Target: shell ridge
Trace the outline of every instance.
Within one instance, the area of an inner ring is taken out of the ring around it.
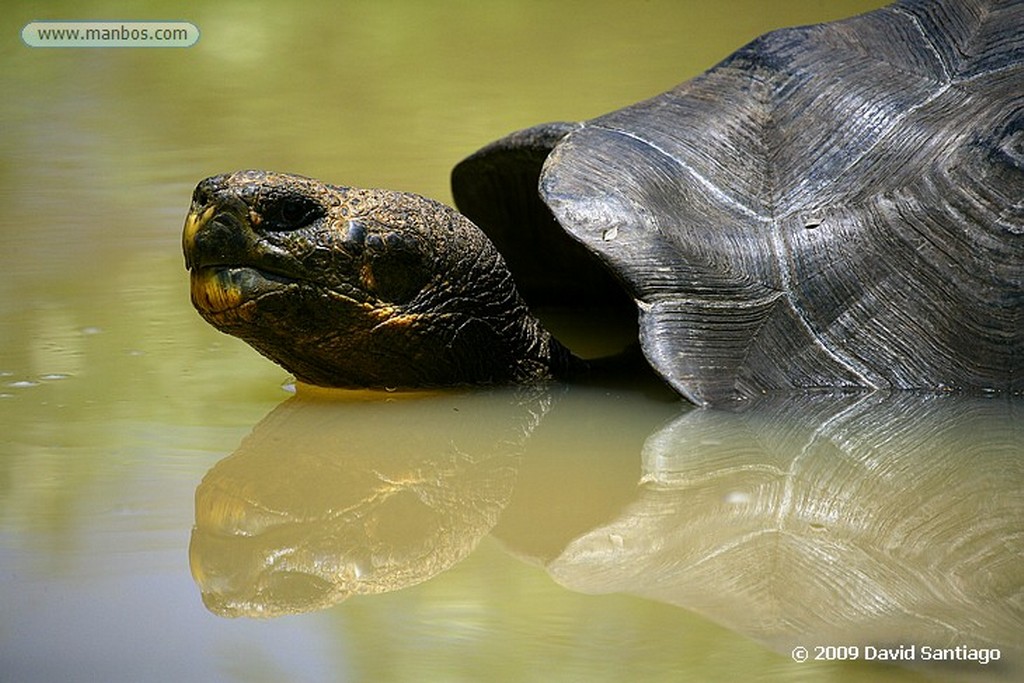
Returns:
[[[819,351],[836,363],[840,370],[844,370],[854,376],[863,387],[870,389],[876,389],[888,385],[885,381],[869,368],[846,355],[839,353],[837,349],[831,348],[826,344],[821,335],[811,324],[797,304],[791,290],[778,293],[774,298],[775,302],[782,298],[795,318],[804,328],[808,337]],[[758,324],[751,334],[738,367],[748,367],[748,360],[752,351],[759,347],[761,332],[772,318],[770,312]]]
[[[895,6],[891,8],[895,14],[903,16],[909,19],[922,41],[922,45],[935,57],[936,63],[942,68],[942,82],[947,83],[951,82],[953,78],[951,66],[948,60],[941,54],[932,38],[929,37],[917,15],[899,6]]]
[[[854,376],[867,388],[877,388],[884,385],[879,376],[863,364],[849,356],[829,347],[823,339],[821,334],[807,317],[795,298],[794,293],[797,289],[794,284],[791,271],[790,247],[783,237],[780,223],[776,221],[770,233],[770,241],[780,280],[780,295],[785,296],[786,301],[794,317],[805,330],[808,336],[820,350],[840,367]],[[749,346],[753,346],[758,335],[754,334],[751,338]],[[749,348],[744,357],[744,363],[749,355]],[[761,326],[765,325],[763,320]]]
[[[636,141],[660,155],[671,160],[696,180],[701,186],[726,205],[759,222],[768,222],[772,219],[734,197],[700,173],[690,165],[652,141],[630,132],[593,123],[590,127],[611,134],[626,137]]]
[[[876,131],[873,141],[855,155],[841,172],[833,178],[828,179],[828,184],[833,187],[857,187],[857,182],[847,182],[851,177],[855,180],[860,176],[864,175],[859,166],[867,161],[878,161],[874,153],[882,144],[891,144],[891,133],[900,128],[904,122],[918,111],[944,95],[950,90],[958,87],[955,83],[949,82],[931,94],[924,100],[915,104],[896,115],[889,118],[884,129]]]
[[[1018,0],[1003,1],[997,0],[931,0],[927,2],[909,2],[905,0],[890,7],[894,12],[912,19],[923,44],[934,54],[941,55],[939,63],[952,81],[962,82],[1019,66],[1024,53],[1017,33],[1024,7]]]

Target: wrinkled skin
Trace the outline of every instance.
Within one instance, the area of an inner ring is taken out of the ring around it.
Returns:
[[[418,387],[532,381],[569,374],[578,362],[527,311],[498,252],[471,222],[447,207],[419,196],[391,191],[335,187],[301,176],[254,171],[243,171],[205,179],[196,187],[183,235],[183,248],[191,279],[191,300],[203,318],[221,331],[239,337],[307,383],[341,387]]]

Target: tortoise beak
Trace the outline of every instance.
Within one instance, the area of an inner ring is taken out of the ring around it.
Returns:
[[[248,206],[240,199],[228,193],[217,196],[207,195],[202,201],[194,200],[185,221],[182,238],[182,245],[186,269],[194,271],[207,266],[232,266],[252,263],[256,257],[254,248],[259,239],[253,229],[253,219]]]
[[[216,206],[211,205],[200,209],[193,207],[187,215],[183,231],[182,246],[185,259],[185,266],[187,270],[191,270],[195,267],[196,235],[212,218],[216,212]]]
[[[245,293],[257,290],[260,286],[251,270],[243,266],[252,259],[251,250],[256,238],[247,219],[248,209],[242,200],[230,195],[217,195],[210,188],[214,180],[208,179],[198,186],[183,228],[182,243],[186,269],[191,273],[190,284],[193,305],[204,317],[216,326],[232,322],[223,316],[235,310],[245,301]]]

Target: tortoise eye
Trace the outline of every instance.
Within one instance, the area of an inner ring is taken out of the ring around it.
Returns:
[[[274,199],[263,208],[263,224],[267,230],[278,231],[286,231],[299,229],[307,226],[323,217],[324,213],[320,205],[307,198],[299,196],[285,196]]]

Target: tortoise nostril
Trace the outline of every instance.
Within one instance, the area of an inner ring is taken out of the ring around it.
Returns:
[[[217,190],[222,184],[224,175],[206,178],[198,183],[193,192],[192,199],[192,204],[197,207],[204,207],[210,205],[214,200],[217,194]]]
[[[208,204],[212,193],[209,190],[207,181],[203,181],[196,186],[191,199],[193,206],[200,207],[204,206]]]

